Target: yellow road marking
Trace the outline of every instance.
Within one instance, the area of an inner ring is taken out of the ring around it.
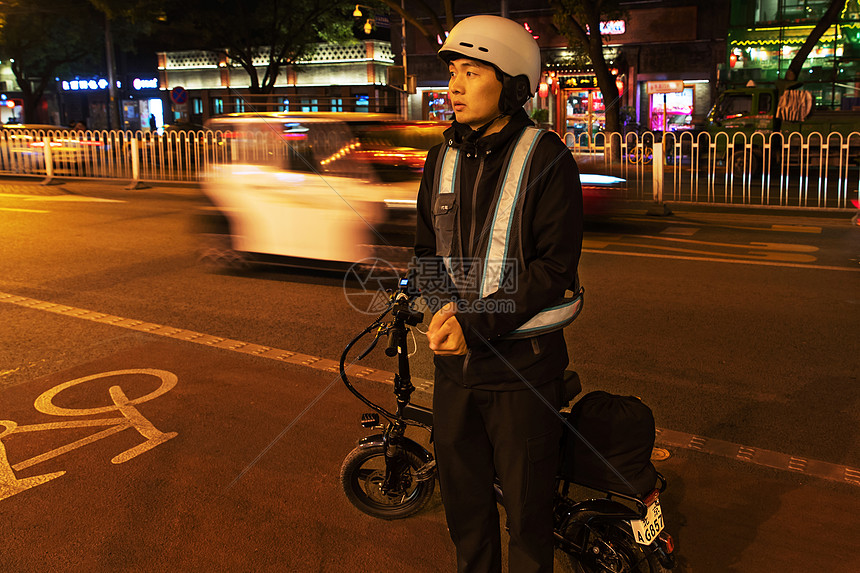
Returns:
[[[22,199],[28,201],[40,201],[55,202],[59,201],[78,202],[107,202],[120,203],[126,201],[112,199],[92,197],[79,195],[71,195],[67,194],[57,195],[38,195],[11,193],[0,193],[0,198],[13,198]]]
[[[605,248],[610,245],[618,243],[622,238],[619,236],[609,236],[607,237],[598,238],[592,237],[584,237],[582,241],[582,248],[601,249]]]
[[[167,371],[154,369],[128,369],[100,373],[59,384],[38,396],[34,404],[36,410],[45,414],[64,417],[89,415],[118,412],[121,416],[102,419],[44,423],[22,426],[11,420],[0,420],[0,439],[12,434],[98,426],[110,426],[105,429],[70,443],[27,459],[13,465],[9,462],[4,444],[0,441],[0,500],[7,498],[42,484],[64,474],[60,472],[22,479],[18,479],[15,473],[133,427],[146,441],[117,455],[110,462],[117,464],[125,462],[177,436],[176,432],[161,432],[134,406],[160,396],[171,390],[178,382],[177,375]],[[109,392],[113,405],[93,408],[63,408],[55,405],[52,400],[65,389],[96,379],[128,375],[146,375],[160,378],[161,384],[157,389],[143,396],[130,400],[120,386],[110,386]]]
[[[787,243],[776,243],[754,242],[743,244],[712,242],[674,237],[643,235],[630,235],[626,236],[611,236],[583,239],[583,251],[612,252],[604,250],[610,246],[638,247],[655,250],[704,255],[720,261],[717,257],[725,257],[725,260],[738,259],[781,261],[791,263],[814,262],[816,257],[805,253],[813,253],[819,250],[816,246]],[[627,239],[640,239],[724,248],[737,249],[745,249],[749,253],[721,253],[701,249],[676,247],[626,240]]]
[[[735,264],[742,264],[764,266],[773,266],[785,268],[792,268],[850,272],[860,272],[860,268],[831,266],[827,265],[802,264],[786,262],[738,259],[714,256],[687,256],[625,251],[617,251],[602,249],[598,250],[582,248],[582,252],[587,253],[603,255],[629,256],[634,257],[679,260],[695,262],[711,262]],[[714,255],[719,253],[708,253]]]
[[[0,211],[18,212],[35,213],[48,213],[51,211],[43,210],[32,209],[20,208],[10,208],[0,207]]]
[[[740,253],[724,254],[723,256],[727,258],[737,258],[759,260],[765,260],[791,262],[795,263],[808,262],[814,262],[816,257],[809,255],[792,253],[770,252],[765,252],[757,253],[753,252],[746,254]],[[689,253],[709,255],[720,254],[709,251],[657,245],[638,245],[634,243],[628,243],[624,246],[641,246],[653,249]]]
[[[788,243],[778,243],[752,242],[745,244],[701,241],[692,239],[687,239],[672,237],[662,237],[646,235],[627,235],[630,237],[635,238],[688,243],[709,246],[736,248],[742,249],[749,248],[778,251],[797,252],[816,252],[819,250],[816,246]]]
[[[794,232],[798,233],[817,234],[822,234],[822,227],[809,225],[793,224],[772,224],[768,227],[766,223],[762,220],[762,226],[757,226],[736,224],[734,225],[720,222],[720,219],[707,217],[698,217],[697,219],[685,220],[672,220],[671,225],[684,225],[701,227],[703,224],[712,227],[727,229],[757,231]],[[642,217],[613,217],[612,220],[619,221],[630,221],[639,222],[643,221],[654,222],[654,217],[640,216]]]

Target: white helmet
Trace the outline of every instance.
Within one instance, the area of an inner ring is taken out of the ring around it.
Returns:
[[[515,78],[523,74],[528,80],[528,93],[522,103],[537,91],[541,67],[540,50],[536,41],[523,25],[503,17],[488,15],[480,15],[466,18],[454,26],[438,53],[443,60],[449,61],[460,55],[492,64],[505,74]]]

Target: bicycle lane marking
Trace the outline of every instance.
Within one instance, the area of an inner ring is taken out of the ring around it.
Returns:
[[[228,350],[333,373],[339,373],[339,362],[333,360],[292,351],[207,334],[160,324],[143,321],[16,295],[0,292],[0,301],[31,309],[44,311],[98,323],[110,325],[216,348]],[[394,383],[394,373],[354,364],[346,368],[348,375],[384,383]],[[420,384],[415,384],[418,390],[429,382],[425,381]]]
[[[339,363],[334,360],[178,328],[98,312],[6,293],[0,292],[0,302],[124,328],[202,345],[251,355],[328,372],[339,373]],[[661,428],[657,428],[657,442],[663,445],[692,450],[823,479],[860,486],[860,469],[742,445]],[[394,382],[394,373],[352,364],[345,369],[350,376],[390,384]],[[432,388],[432,381],[414,380],[416,388],[427,392]]]
[[[160,432],[135,406],[165,394],[177,385],[178,377],[171,372],[154,369],[127,369],[100,373],[75,379],[55,386],[39,395],[33,404],[37,411],[51,416],[68,417],[98,415],[117,411],[120,416],[106,418],[21,425],[11,420],[0,420],[0,501],[57,478],[67,473],[63,471],[17,479],[16,473],[127,429],[133,428],[144,438],[144,442],[111,458],[113,464],[123,463],[168,441],[177,436],[177,432]],[[143,396],[130,400],[119,385],[111,385],[109,392],[113,405],[90,408],[62,408],[53,403],[54,398],[66,389],[97,379],[130,375],[144,375],[157,377],[161,382],[157,389]],[[10,463],[3,439],[15,434],[103,426],[108,428],[80,439],[14,464]]]

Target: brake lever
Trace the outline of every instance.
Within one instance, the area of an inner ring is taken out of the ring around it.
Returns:
[[[377,330],[376,334],[374,338],[367,348],[358,356],[357,360],[361,360],[367,356],[375,347],[383,333],[383,329],[384,325],[380,325]]]

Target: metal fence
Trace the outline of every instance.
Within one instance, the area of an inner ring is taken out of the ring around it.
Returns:
[[[800,134],[762,133],[746,134],[676,132],[663,134],[650,132],[643,133],[580,135],[567,134],[565,141],[585,172],[596,170],[627,179],[627,199],[652,200],[655,177],[662,177],[663,201],[838,209],[857,207],[860,178],[860,133]],[[157,182],[196,182],[209,164],[237,161],[261,161],[266,157],[245,157],[249,150],[265,155],[283,154],[284,140],[264,133],[253,134],[216,131],[170,131],[165,133],[120,131],[34,130],[4,128],[0,129],[0,174],[36,176],[46,178],[83,178]],[[653,161],[655,144],[661,144],[664,158],[662,168],[656,169]],[[254,145],[231,145],[237,138],[260,137]]]
[[[683,131],[663,134],[659,133],[598,134],[594,137],[568,135],[565,141],[584,169],[597,168],[608,174],[622,177],[628,181],[627,198],[648,200],[653,198],[655,176],[662,179],[663,201],[832,209],[857,208],[860,183],[860,133],[841,134],[799,133],[715,133]],[[663,157],[662,168],[654,165],[654,144],[661,144]]]
[[[55,178],[112,179],[155,182],[196,181],[208,163],[230,161],[229,148],[229,133],[206,131],[179,131],[164,133],[133,131],[28,130],[4,128],[0,130],[0,174],[44,177],[48,179]]]

